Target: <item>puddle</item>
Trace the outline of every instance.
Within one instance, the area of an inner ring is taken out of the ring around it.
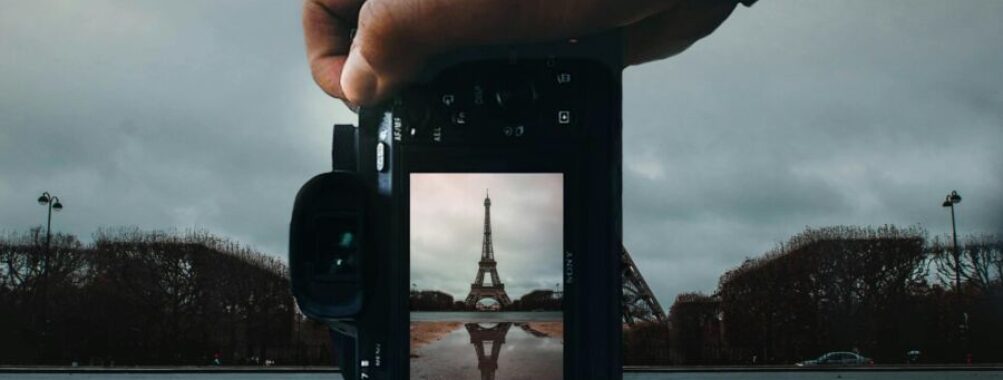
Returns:
[[[412,348],[410,366],[411,380],[463,380],[467,379],[500,380],[563,380],[563,329],[560,322],[497,322],[481,323],[464,323],[427,341]],[[412,322],[412,325],[427,324],[444,324],[449,322],[429,322]]]

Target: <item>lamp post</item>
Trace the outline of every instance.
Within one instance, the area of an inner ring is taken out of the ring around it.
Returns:
[[[43,266],[42,280],[40,290],[40,295],[42,300],[41,311],[42,327],[41,335],[44,337],[48,332],[47,305],[47,286],[49,273],[49,269],[51,236],[51,223],[53,210],[59,212],[63,207],[58,197],[52,195],[47,192],[44,192],[37,200],[40,205],[47,206],[48,210],[48,214],[46,234],[46,243]],[[45,338],[39,340],[40,347],[40,351],[44,356]]]
[[[48,216],[46,234],[46,259],[44,264],[45,268],[44,268],[46,275],[48,272],[48,260],[51,238],[51,223],[53,210],[59,212],[63,207],[58,197],[50,195],[48,192],[44,192],[37,200],[40,205],[48,205]]]
[[[953,255],[955,266],[955,285],[956,291],[960,291],[960,273],[961,269],[960,264],[960,254],[958,250],[955,217],[955,212],[954,205],[960,203],[962,198],[956,191],[953,191],[945,197],[945,200],[942,205],[944,207],[949,207],[951,210],[952,234],[953,244]]]
[[[942,206],[951,208],[952,235],[953,245],[953,256],[955,267],[955,291],[957,304],[959,308],[963,308],[962,304],[961,283],[960,279],[961,275],[960,257],[960,253],[958,249],[955,216],[955,205],[961,202],[962,198],[956,191],[953,191],[946,196]],[[960,325],[962,345],[967,347],[967,313],[962,311],[961,321]]]

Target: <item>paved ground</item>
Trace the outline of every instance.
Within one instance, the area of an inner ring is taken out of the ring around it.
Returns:
[[[999,371],[922,371],[902,372],[880,371],[871,372],[855,371],[837,371],[815,372],[794,371],[774,372],[690,372],[628,373],[624,375],[624,380],[723,380],[727,379],[744,380],[827,380],[831,379],[846,380],[976,380],[1003,379],[1003,370]]]
[[[679,370],[641,372],[629,371],[624,375],[624,380],[773,380],[827,380],[831,379],[846,380],[976,380],[1003,379],[1003,367],[983,368],[904,370],[900,371],[888,366],[869,370],[821,371],[789,370],[767,370],[757,368],[750,372],[742,372],[735,368],[716,370],[683,371]],[[198,371],[177,371],[157,373],[148,372],[142,373],[135,372],[103,371],[84,373],[65,368],[58,372],[42,373],[24,372],[28,369],[0,368],[0,379],[55,380],[97,380],[101,379],[170,380],[190,379],[203,380],[277,380],[281,379],[304,380],[342,380],[341,375],[324,369],[305,372],[299,368],[279,368],[271,367],[270,372],[252,371],[245,369],[225,371],[215,368],[212,372]]]

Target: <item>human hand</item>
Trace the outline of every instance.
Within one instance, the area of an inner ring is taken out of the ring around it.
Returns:
[[[439,53],[466,46],[501,43],[545,41],[586,35],[620,27],[624,30],[624,62],[629,65],[670,57],[682,51],[717,28],[737,6],[734,0],[399,0],[305,0],[303,22],[308,58],[314,80],[328,94],[354,105],[368,105],[384,99],[414,77],[428,58]],[[354,40],[350,35],[350,28],[358,24]]]

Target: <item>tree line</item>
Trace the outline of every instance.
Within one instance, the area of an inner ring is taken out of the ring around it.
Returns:
[[[751,258],[723,274],[714,294],[682,293],[668,311],[670,323],[640,325],[624,330],[625,363],[653,365],[789,364],[830,351],[858,351],[882,363],[901,363],[907,350],[921,350],[923,362],[1003,362],[1003,256],[1003,240],[994,235],[969,236],[959,239],[957,262],[950,237],[928,238],[921,229],[842,227],[808,229],[757,258]],[[203,231],[180,233],[149,232],[131,228],[99,230],[87,245],[71,234],[53,234],[48,249],[42,228],[0,236],[0,365],[206,365],[218,361],[226,365],[256,365],[268,361],[284,365],[330,365],[331,353],[326,327],[306,319],[298,311],[289,290],[287,267],[277,259]],[[549,309],[560,299],[542,291],[537,297],[522,297],[519,310]],[[424,303],[457,303],[429,293]]]
[[[54,234],[47,248],[45,232],[38,227],[27,232],[9,233],[0,239],[0,327],[0,365],[89,365],[112,366],[135,365],[263,365],[267,362],[285,365],[330,365],[331,359],[327,328],[301,316],[290,293],[287,267],[277,259],[203,231],[180,233],[149,232],[131,228],[98,230],[92,243],[84,244],[74,235]]]
[[[625,359],[628,364],[718,365],[725,364],[790,364],[832,351],[856,351],[881,363],[904,363],[907,351],[919,350],[922,363],[1003,362],[1003,265],[1003,242],[997,236],[979,235],[959,239],[957,264],[950,238],[937,237],[930,240],[920,228],[838,226],[806,230],[759,257],[750,258],[722,275],[714,294],[682,293],[670,308],[668,325],[648,325],[628,330],[625,335]],[[960,275],[960,287],[955,284],[955,274]]]
[[[454,300],[453,296],[445,292],[434,290],[413,290],[409,294],[409,311],[475,311],[479,309],[475,306],[469,305],[463,300]],[[552,290],[536,289],[522,296],[499,310],[512,311],[562,311],[562,305],[563,293]]]

